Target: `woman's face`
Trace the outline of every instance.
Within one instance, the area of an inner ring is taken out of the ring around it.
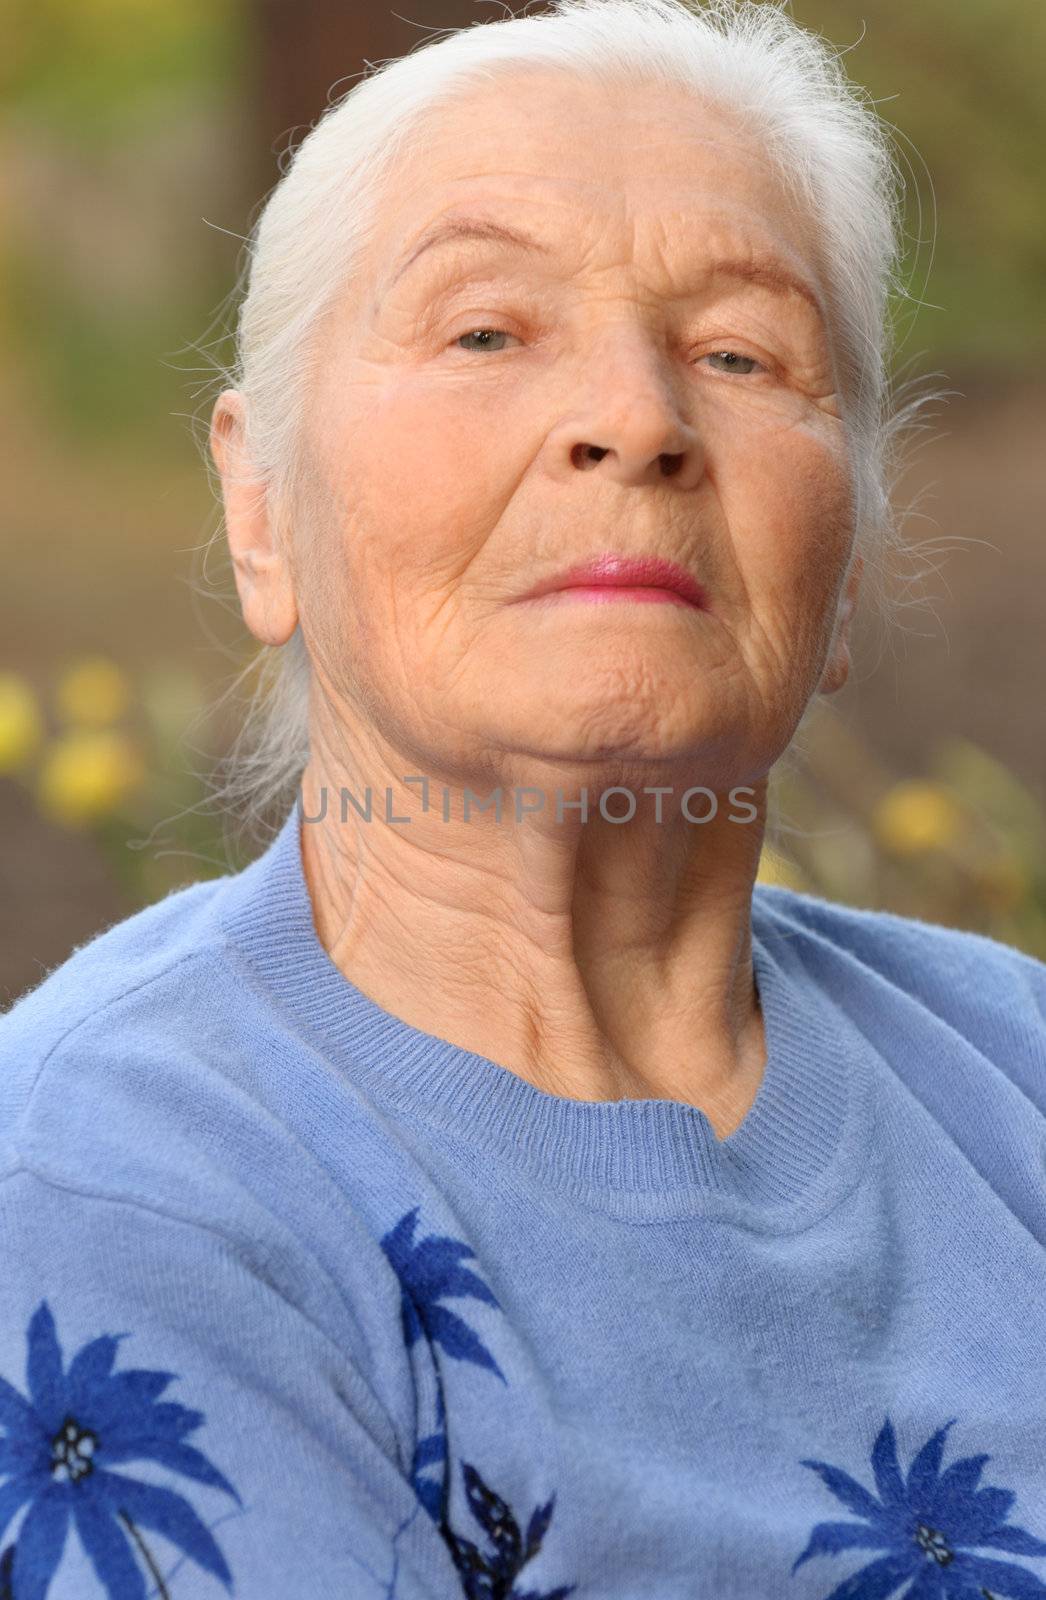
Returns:
[[[425,139],[390,187],[364,273],[348,286],[318,334],[319,376],[310,394],[303,435],[308,511],[294,525],[293,595],[324,697],[355,750],[374,736],[410,763],[401,769],[484,774],[505,783],[534,758],[660,767],[721,788],[765,773],[787,745],[811,695],[846,678],[845,627],[833,641],[853,539],[852,474],[828,327],[804,294],[716,264],[772,265],[822,294],[813,235],[773,181],[757,149],[685,94],[635,87],[613,94],[544,72],[488,88],[431,118]],[[538,584],[603,553],[664,558],[685,568],[705,592],[706,606],[523,598]],[[532,236],[539,249],[465,238],[432,246],[403,266],[433,222],[468,214]]]

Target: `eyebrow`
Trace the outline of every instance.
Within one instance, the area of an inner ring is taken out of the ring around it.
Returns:
[[[454,242],[471,241],[494,242],[535,253],[547,255],[554,253],[550,246],[505,224],[481,217],[461,216],[439,219],[425,231],[396,271],[390,283],[390,289],[418,258],[432,248]],[[808,281],[792,272],[774,258],[764,255],[715,260],[709,266],[708,275],[729,277],[761,286],[781,295],[794,293],[806,300],[823,320],[824,311],[816,291]]]

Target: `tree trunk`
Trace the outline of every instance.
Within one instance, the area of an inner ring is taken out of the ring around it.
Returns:
[[[408,0],[398,15],[393,14],[399,0],[376,4],[364,0],[251,0],[248,13],[248,41],[251,51],[252,169],[248,176],[260,192],[267,192],[277,180],[289,149],[296,146],[330,103],[346,94],[367,71],[366,63],[406,54],[435,31],[464,27],[505,16],[505,8],[491,0]]]

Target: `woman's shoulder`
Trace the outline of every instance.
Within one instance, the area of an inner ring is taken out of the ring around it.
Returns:
[[[322,1325],[345,1309],[333,1284],[314,1268],[315,1241],[331,1208],[323,1170],[315,1156],[311,1186],[302,1176],[308,1158],[293,1114],[280,1115],[294,1088],[289,1054],[296,1041],[279,1031],[272,1006],[238,959],[223,926],[223,886],[233,883],[233,875],[188,886],[113,925],[80,947],[0,1017],[0,1249],[35,1284],[49,1263],[33,1259],[29,1243],[51,1215],[69,1214],[69,1237],[98,1240],[98,1260],[111,1251],[114,1282],[129,1265],[120,1253],[141,1244],[145,1270],[166,1271],[159,1250],[184,1263],[192,1250],[218,1252],[230,1295],[247,1294],[250,1275]],[[347,1204],[337,1218],[343,1236],[367,1241]],[[88,1293],[98,1293],[97,1277],[85,1280]],[[52,1256],[73,1262],[76,1249]]]
[[[174,889],[163,898],[102,929],[73,949],[68,957],[45,973],[38,983],[18,997],[0,1017],[0,1055],[6,1056],[16,1041],[21,1050],[34,1040],[36,1050],[50,1050],[70,1029],[117,1004],[122,997],[162,981],[188,961],[204,958],[220,941],[220,930],[212,913],[214,900],[226,878],[217,878]]]
[[[845,967],[851,993],[858,986],[866,991],[869,1009],[884,1013],[894,1010],[902,1021],[911,1017],[913,1004],[970,1043],[1046,1106],[1046,962],[990,935],[888,911],[852,906],[784,886],[757,884],[753,901],[753,929],[774,940],[778,949],[789,949],[805,971],[833,986]]]
[[[784,886],[756,883],[754,895],[754,920],[809,941],[825,941],[846,951],[872,968],[912,984],[946,989],[977,976],[982,986],[996,979],[1007,985],[1022,984],[1046,1003],[1046,963],[1019,948],[984,933],[880,909],[855,906]]]
[[[190,1123],[197,1109],[222,1091],[220,1068],[250,1025],[248,1005],[231,964],[215,904],[227,877],[192,884],[108,927],[80,946],[0,1016],[0,1165],[6,1170],[30,1159],[30,1148],[55,1169],[92,1168],[87,1152],[97,1150],[100,1163],[129,1158],[136,1147],[155,1157],[161,1137],[171,1151],[178,1141],[177,1116]],[[165,1119],[163,1134],[149,1123]]]

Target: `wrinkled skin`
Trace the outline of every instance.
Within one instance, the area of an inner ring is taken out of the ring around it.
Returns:
[[[548,1092],[582,1099],[675,1098],[701,1107],[722,1139],[744,1118],[764,1075],[765,1039],[750,960],[750,901],[763,835],[767,778],[813,695],[838,690],[849,671],[847,635],[861,570],[854,553],[853,472],[828,314],[801,296],[709,270],[714,261],[770,255],[825,303],[816,232],[776,185],[757,146],[730,121],[684,94],[632,84],[613,93],[543,71],[519,76],[433,115],[422,154],[406,161],[389,190],[377,238],[316,334],[322,358],[301,429],[304,490],[282,540],[274,502],[244,489],[243,396],[226,390],[215,406],[211,445],[223,476],[228,532],[244,619],[257,638],[278,646],[300,621],[313,664],[312,756],[302,784],[307,815],[318,816],[326,786],[329,819],[301,829],[318,936],[342,971],[381,1005],[418,1027],[487,1056]],[[707,609],[633,602],[536,604],[523,598],[535,584],[600,551],[663,556],[684,566],[706,590]],[[463,240],[429,249],[393,284],[394,273],[430,222],[460,211],[494,218],[548,243],[547,254]],[[602,820],[597,797],[612,784],[629,787],[639,805],[627,825]],[[716,791],[716,817],[698,826],[681,816],[678,798],[693,784]],[[339,786],[361,796],[372,785],[377,819],[339,821]],[[507,811],[461,817],[461,790],[485,796],[501,784]],[[512,789],[532,785],[545,795],[545,811],[514,820]],[[589,821],[555,807],[589,789]],[[386,784],[406,825],[382,821]],[[431,810],[403,776],[431,778]],[[645,787],[668,787],[660,823]],[[756,797],[753,813],[727,796],[738,785]]]

